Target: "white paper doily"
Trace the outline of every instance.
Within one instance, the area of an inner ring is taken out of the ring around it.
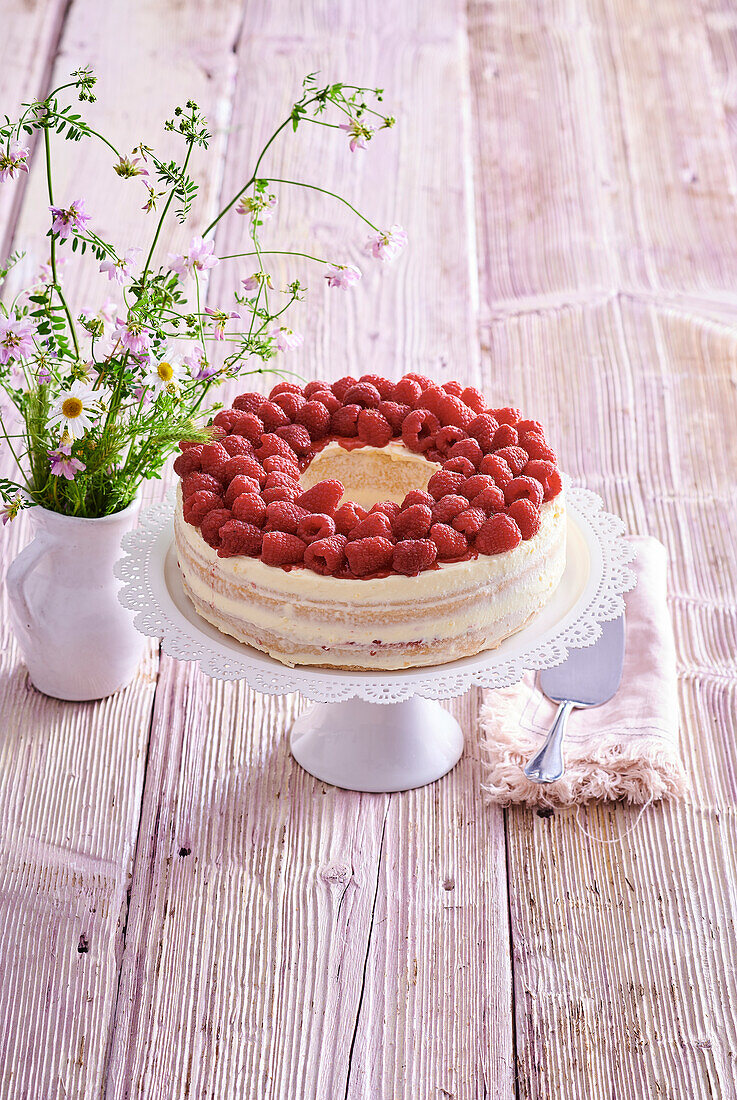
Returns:
[[[221,680],[245,679],[252,688],[267,694],[284,694],[296,691],[317,702],[338,702],[354,697],[376,703],[402,702],[416,695],[436,699],[458,696],[474,685],[492,688],[506,687],[518,681],[525,671],[552,667],[565,660],[569,649],[592,645],[601,633],[600,623],[617,618],[624,610],[623,594],[635,586],[635,575],[627,566],[634,556],[633,546],[623,538],[624,524],[603,510],[602,500],[592,491],[567,485],[568,543],[566,568],[562,581],[547,605],[528,626],[507,640],[496,650],[441,665],[397,671],[355,672],[303,666],[292,668],[218,631],[198,616],[182,588],[173,539],[174,496],[142,512],[138,527],[124,537],[122,544],[125,555],[116,565],[115,574],[123,583],[119,598],[124,606],[136,612],[135,625],[144,634],[161,639],[163,652],[180,660],[197,660],[205,673]]]

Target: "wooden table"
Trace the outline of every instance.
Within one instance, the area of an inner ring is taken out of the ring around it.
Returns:
[[[352,795],[317,783],[290,760],[285,732],[301,701],[260,697],[241,684],[217,683],[151,649],[131,688],[98,704],[62,704],[31,689],[4,617],[0,691],[0,1095],[4,1100],[85,1097],[476,1100],[483,1097],[690,1098],[736,1096],[736,705],[737,240],[737,10],[728,0],[580,0],[408,0],[396,5],[324,0],[1,0],[0,109],[9,112],[81,63],[91,63],[101,78],[91,116],[128,149],[178,102],[194,96],[214,123],[198,217],[168,248],[205,223],[219,196],[230,195],[307,73],[383,85],[400,125],[357,155],[316,127],[282,143],[264,172],[330,182],[385,223],[405,224],[412,247],[392,269],[372,269],[349,296],[314,288],[296,323],[307,339],[289,365],[309,376],[414,370],[466,380],[548,422],[572,477],[599,492],[633,531],[656,534],[670,550],[672,613],[677,633],[684,755],[694,788],[688,804],[652,807],[620,844],[637,811],[608,804],[551,816],[481,804],[476,693],[456,702],[468,743],[460,765],[436,786],[393,796]],[[84,193],[97,224],[124,245],[133,244],[141,201],[123,202],[106,158],[86,143],[66,146],[57,159],[60,197]],[[293,249],[310,240],[354,262],[363,234],[334,205],[289,192],[273,233]],[[0,243],[40,260],[45,228],[41,179],[0,189]],[[29,536],[22,520],[6,530],[1,545],[6,564]],[[241,242],[244,227],[229,221],[217,235],[217,251]],[[69,275],[79,305],[93,292],[99,277]],[[226,284],[221,264],[210,286],[213,301]]]

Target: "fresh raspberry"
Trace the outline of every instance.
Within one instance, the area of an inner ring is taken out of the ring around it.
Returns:
[[[532,477],[539,481],[545,486],[548,479],[554,472],[556,467],[552,462],[544,460],[535,459],[528,462],[523,472],[525,476]]]
[[[320,575],[334,575],[343,567],[345,560],[345,550],[346,540],[344,535],[335,534],[330,537],[318,540],[308,545],[304,554],[304,564]]]
[[[236,455],[229,459],[224,468],[224,480],[226,484],[231,482],[236,476],[241,475],[251,478],[257,481],[260,486],[265,482],[265,473],[263,468],[259,462],[253,457],[242,455]]]
[[[298,412],[305,404],[305,399],[301,393],[284,392],[276,395],[273,399],[273,403],[278,405],[288,417],[290,421],[294,421]]]
[[[358,433],[357,423],[359,414],[361,410],[359,405],[348,405],[340,407],[331,415],[330,434],[344,438],[349,438],[356,437]]]
[[[263,469],[268,473],[281,473],[289,475],[293,479],[298,479],[300,475],[300,471],[299,467],[295,461],[284,456],[280,455],[273,455],[264,458]]]
[[[441,412],[444,399],[448,396],[442,388],[435,384],[431,384],[428,388],[424,389],[417,407],[422,408],[432,413],[438,420],[440,427]]]
[[[408,372],[404,377],[404,378],[417,382],[420,386],[423,392],[432,386],[433,384],[432,380],[426,376],[415,372]]]
[[[428,485],[428,490],[435,500],[438,500],[445,495],[455,493],[464,482],[466,480],[462,474],[450,471],[440,470],[433,474],[429,480]]]
[[[232,518],[222,525],[219,530],[220,542],[217,552],[219,557],[230,557],[239,555],[256,556],[260,553],[262,541],[262,533],[259,528],[250,523],[241,521],[237,518]]]
[[[554,451],[548,445],[543,436],[535,433],[528,433],[525,437],[525,441],[524,448],[530,459],[550,461],[557,465],[557,457]]]
[[[493,449],[496,451],[508,446],[517,446],[519,441],[519,437],[516,429],[508,424],[501,424],[494,434],[493,443]]]
[[[475,469],[478,469],[483,458],[483,452],[478,442],[475,438],[464,438],[453,444],[448,453],[450,458],[463,457],[467,459],[471,462]]]
[[[218,412],[213,419],[213,424],[224,429],[225,432],[229,432],[232,430],[234,418],[240,415],[238,411],[233,409],[227,409]]]
[[[392,430],[392,435],[401,435],[402,427],[405,418],[411,410],[409,406],[405,404],[400,404],[391,400],[382,400],[378,407],[378,411],[388,422]]]
[[[523,419],[525,420],[520,420],[514,425],[517,431],[520,439],[526,434],[531,433],[539,434],[544,436],[544,430],[542,425],[537,420]]]
[[[539,509],[543,499],[543,487],[540,482],[530,476],[520,476],[515,478],[507,484],[504,490],[504,498],[508,505],[519,499],[528,499]]]
[[[455,397],[460,397],[463,389],[460,383],[456,380],[451,380],[442,384],[442,388],[447,393]]]
[[[489,474],[502,489],[514,476],[510,467],[504,458],[494,454],[483,456],[479,469],[481,473]]]
[[[182,484],[182,494],[185,501],[195,493],[199,491],[209,492],[218,495],[222,493],[222,485],[220,481],[209,474],[204,473],[200,471],[195,471],[183,479]]]
[[[230,510],[226,508],[215,508],[207,513],[202,520],[200,524],[200,531],[203,538],[212,548],[217,549],[220,545],[220,528],[233,517]]]
[[[393,541],[392,522],[386,515],[379,513],[370,513],[367,517],[359,522],[353,527],[348,536],[351,542],[359,539],[377,537],[387,538]]]
[[[422,504],[432,508],[435,502],[435,498],[428,492],[422,490],[414,489],[408,492],[401,504],[401,508],[404,509],[416,504]]]
[[[254,454],[254,449],[252,444],[244,437],[240,435],[227,435],[222,442],[223,446],[231,457],[239,456],[250,456]]]
[[[275,434],[271,433],[264,435],[260,444],[256,452],[258,459],[262,462],[268,457],[272,455],[281,455],[293,461],[295,454],[288,442]]]
[[[473,411],[477,414],[483,412],[486,404],[484,396],[479,390],[474,387],[466,387],[460,395],[462,401]]]
[[[312,380],[306,384],[302,392],[308,401],[312,399],[316,393],[321,392],[330,391],[327,383],[321,380]]]
[[[431,528],[429,534],[437,549],[438,558],[444,559],[457,558],[466,553],[468,549],[468,542],[466,537],[463,533],[444,523],[434,523]]]
[[[363,408],[359,414],[357,422],[358,436],[364,443],[377,447],[384,447],[391,439],[393,434],[391,426],[383,415],[376,408]]]
[[[252,413],[243,413],[239,423],[238,434],[252,444],[258,444],[263,436],[265,429],[263,421],[257,416]]]
[[[222,508],[223,504],[222,497],[218,494],[206,491],[198,491],[184,501],[183,508],[184,521],[198,527],[206,515],[211,511]]]
[[[233,408],[252,414],[256,414],[264,399],[263,395],[253,392],[247,392],[236,397],[233,402]]]
[[[415,504],[400,512],[392,524],[392,530],[397,539],[422,539],[428,534],[432,521],[432,511],[427,505]]]
[[[228,483],[237,475],[242,474],[257,481],[260,486],[264,484],[266,477],[265,470],[255,457],[241,455],[237,455],[230,459],[225,467],[225,475],[224,480]]]
[[[266,529],[281,531],[293,534],[297,534],[300,523],[308,514],[304,509],[289,501],[278,501],[267,504],[266,509]]]
[[[379,501],[371,507],[369,514],[383,514],[392,522],[400,510],[400,505],[393,501]]]
[[[269,531],[263,535],[261,559],[265,564],[272,566],[281,566],[298,564],[303,561],[305,550],[305,543],[294,534],[281,531]]]
[[[323,405],[331,415],[341,407],[341,403],[337,397],[329,390],[322,390],[314,393],[312,400]]]
[[[447,494],[438,500],[434,505],[432,509],[432,517],[434,523],[446,524],[451,522],[455,516],[468,509],[469,503],[468,499],[461,495],[457,494]]]
[[[273,432],[279,427],[285,426],[290,423],[290,419],[286,412],[278,405],[268,399],[260,406],[258,415],[263,423],[265,432]]]
[[[519,528],[512,517],[502,513],[498,513],[492,516],[486,521],[476,537],[474,546],[476,550],[486,555],[494,555],[514,549],[521,541],[522,537]]]
[[[515,476],[519,475],[527,464],[528,460],[526,452],[519,447],[510,446],[495,451],[496,455],[504,459],[507,463]]]
[[[478,494],[472,498],[471,503],[474,508],[482,509],[487,515],[495,512],[504,511],[505,505],[504,492],[495,484],[484,489]]]
[[[278,395],[286,394],[289,393],[302,396],[302,388],[294,383],[283,381],[276,384],[269,393],[269,400],[273,401]]]
[[[462,456],[457,456],[452,458],[448,458],[443,464],[443,469],[448,471],[460,473],[467,478],[473,476],[476,472],[476,468],[469,459]]]
[[[390,399],[394,402],[408,406],[410,409],[415,408],[422,394],[422,388],[417,381],[404,377],[393,388],[390,395]]]
[[[455,425],[466,430],[475,418],[473,411],[460,400],[458,396],[447,395],[442,402],[440,413],[440,417],[442,425]]]
[[[237,497],[243,494],[258,494],[259,490],[259,484],[257,480],[248,477],[242,474],[238,474],[229,484],[225,493],[224,500],[227,507],[232,508],[234,502]]]
[[[428,539],[410,539],[397,544],[394,548],[392,559],[392,566],[395,572],[408,576],[416,576],[422,571],[429,568],[435,563],[437,556],[437,548],[434,542]]]
[[[300,521],[297,530],[298,536],[308,544],[315,541],[329,538],[335,534],[336,530],[334,519],[324,514],[316,513],[304,516]]]
[[[259,494],[244,494],[235,498],[230,509],[235,519],[259,527],[265,523],[267,514],[267,506]]]
[[[436,447],[432,447],[424,452],[424,456],[428,462],[432,462],[442,466],[446,458]]]
[[[359,379],[359,383],[369,383],[375,387],[379,393],[381,400],[385,400],[389,398],[394,388],[394,384],[387,378],[373,374],[364,374]]]
[[[177,445],[181,453],[191,448],[196,446],[201,445],[194,441],[186,440],[180,440]]]
[[[459,531],[464,533],[469,539],[476,535],[486,521],[487,517],[485,512],[479,508],[471,507],[457,515],[452,521],[452,526]]]
[[[336,479],[328,479],[317,483],[298,497],[298,504],[310,512],[326,514],[333,516],[345,491],[342,483]]]
[[[540,511],[530,499],[518,498],[509,506],[507,513],[516,523],[524,540],[533,538],[538,533],[540,526]]]
[[[492,451],[494,435],[499,426],[498,422],[492,414],[482,413],[475,417],[468,426],[467,430],[469,435],[476,439],[485,454]]]
[[[466,432],[461,428],[455,425],[448,425],[441,428],[437,433],[435,439],[435,445],[442,454],[449,456],[452,449],[456,444],[466,438]]]
[[[351,376],[345,376],[332,384],[330,388],[332,392],[339,401],[343,402],[345,394],[351,387],[357,384],[357,380]]]
[[[433,444],[434,436],[440,426],[438,419],[430,412],[424,409],[415,409],[408,414],[402,425],[402,438],[405,445],[414,452],[420,453],[428,450]]]
[[[316,400],[310,400],[305,403],[296,414],[296,422],[306,428],[309,433],[310,439],[314,441],[324,437],[328,433],[331,417],[325,405]]]
[[[215,477],[223,481],[226,465],[231,459],[231,457],[220,442],[203,444],[202,452],[200,458],[200,466],[203,472],[210,474]]]
[[[264,488],[261,494],[263,499],[267,504],[279,501],[286,501],[295,502],[300,494],[300,490],[298,486],[293,486],[281,484],[268,488]]]
[[[351,572],[356,576],[363,576],[373,573],[381,572],[391,567],[392,555],[394,548],[393,544],[389,539],[382,537],[371,537],[352,542],[348,542],[345,546],[345,553]]]
[[[366,382],[360,382],[346,390],[343,399],[344,405],[356,404],[363,408],[376,408],[381,400],[381,396],[377,388],[370,383]]]
[[[557,469],[548,478],[545,488],[543,500],[546,502],[551,500],[561,492],[563,487],[561,476]]]
[[[175,473],[182,478],[201,469],[201,459],[202,445],[196,445],[182,452],[175,460],[173,466]]]
[[[499,424],[505,423],[514,426],[521,418],[521,414],[518,409],[507,407],[493,410],[493,414]]]
[[[221,442],[225,438],[227,434],[223,428],[213,423],[211,423],[208,428],[209,432],[209,437],[208,442]]]
[[[469,500],[473,500],[479,493],[488,488],[496,488],[494,480],[490,475],[480,474],[475,474],[467,479],[459,486],[459,493],[464,496]]]
[[[282,439],[286,441],[295,453],[299,456],[304,456],[310,453],[311,449],[311,439],[308,430],[303,426],[299,424],[291,424],[276,429],[276,434]]]
[[[349,501],[342,505],[337,511],[334,516],[337,531],[341,534],[347,536],[355,526],[367,516],[368,512],[360,506],[353,502]]]

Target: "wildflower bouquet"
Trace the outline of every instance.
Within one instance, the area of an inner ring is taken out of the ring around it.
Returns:
[[[142,143],[127,156],[88,124],[63,96],[93,101],[95,78],[90,69],[81,69],[42,100],[26,104],[19,119],[0,124],[0,183],[28,171],[32,138],[37,134],[43,149],[49,205],[49,258],[33,284],[0,306],[0,412],[0,431],[16,463],[18,481],[0,479],[4,523],[29,503],[73,516],[100,517],[123,509],[132,501],[143,479],[156,477],[178,441],[208,439],[213,430],[196,422],[210,389],[231,378],[265,370],[259,365],[301,344],[303,338],[286,324],[285,314],[306,290],[298,279],[276,292],[265,265],[260,230],[275,211],[278,186],[302,186],[335,197],[373,230],[366,251],[383,262],[394,258],[407,241],[399,225],[383,232],[335,192],[300,181],[268,178],[260,173],[264,157],[278,135],[310,122],[345,132],[351,151],[361,150],[378,129],[393,126],[394,119],[381,113],[382,90],[335,84],[318,87],[315,73],[304,79],[302,95],[259,152],[252,174],[185,253],[157,266],[153,259],[169,216],[184,224],[196,202],[198,187],[188,170],[193,149],[209,145],[208,125],[194,101],[176,109],[164,128],[182,138],[184,149],[179,160],[164,160]],[[114,244],[97,234],[83,198],[64,196],[64,206],[54,194],[51,139],[102,141],[114,159],[113,170],[123,181],[139,177],[146,190],[143,211],[154,219],[145,247]],[[98,314],[72,314],[62,285],[62,265],[89,250],[95,255],[100,275],[120,288],[120,305],[107,304]],[[252,248],[245,253],[216,257],[211,233],[228,212],[248,218]],[[207,274],[219,261],[240,262],[241,288],[226,306],[204,305]],[[323,267],[328,286],[347,289],[362,277],[357,267],[301,253],[279,253],[306,256]],[[212,364],[211,341],[222,341],[225,350],[220,367]],[[0,271],[0,284],[21,255],[15,253]]]

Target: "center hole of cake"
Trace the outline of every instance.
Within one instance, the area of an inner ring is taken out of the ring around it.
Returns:
[[[338,479],[345,487],[343,502],[349,499],[367,510],[379,501],[389,500],[400,503],[411,489],[426,490],[430,477],[441,467],[399,444],[391,444],[383,448],[367,446],[348,449],[333,441],[316,454],[309,466],[303,471],[300,480],[305,490],[326,479]]]

